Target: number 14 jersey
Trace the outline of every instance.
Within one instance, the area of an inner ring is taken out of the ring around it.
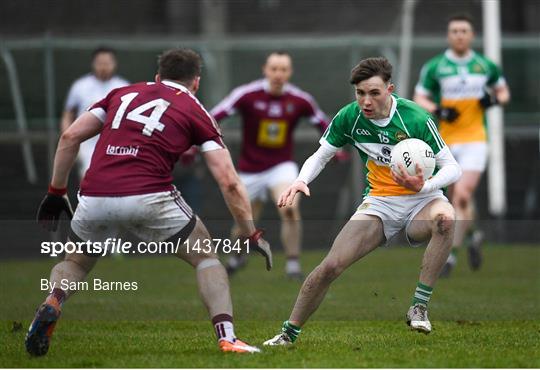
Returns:
[[[196,98],[182,85],[166,80],[159,83],[138,83],[111,91],[106,97],[89,108],[89,111],[99,118],[103,125],[100,137],[96,145],[89,169],[81,183],[80,194],[90,196],[125,196],[152,193],[172,190],[172,170],[180,155],[193,145],[202,145],[202,151],[225,147],[221,138],[221,134],[215,121]]]

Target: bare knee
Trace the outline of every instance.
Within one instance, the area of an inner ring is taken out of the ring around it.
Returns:
[[[300,215],[299,208],[295,206],[289,206],[291,207],[280,208],[279,210],[281,218],[284,221],[296,221],[300,220]]]
[[[175,255],[189,264],[193,267],[198,267],[203,262],[209,260],[219,260],[216,254],[211,251],[215,251],[215,246],[208,231],[202,222],[198,217],[194,228],[188,237],[187,242],[183,244],[183,247],[178,249]],[[237,226],[233,226],[232,233],[233,233],[237,230]]]
[[[452,195],[452,203],[455,207],[460,209],[463,210],[467,208],[472,199],[472,192],[471,190],[466,188],[467,187],[456,187]]]
[[[319,277],[324,281],[330,282],[334,280],[345,270],[345,266],[338,261],[334,260],[324,260],[317,268],[319,273]]]
[[[432,227],[432,231],[438,235],[445,237],[452,237],[455,223],[455,215],[453,210],[446,207],[449,209],[442,209],[437,212],[434,217]]]
[[[184,253],[175,255],[183,260],[193,267],[196,268],[202,263],[208,260],[215,260],[220,261],[217,255],[211,252],[210,253],[206,253],[202,251],[198,252],[196,251],[192,251],[189,253]],[[213,250],[216,247],[212,244],[210,244]]]

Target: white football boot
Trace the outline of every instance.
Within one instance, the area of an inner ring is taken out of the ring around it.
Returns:
[[[285,346],[292,345],[293,343],[287,333],[282,332],[271,339],[268,340],[263,343],[263,345],[268,346]]]
[[[427,334],[431,333],[432,327],[428,317],[427,307],[419,304],[415,305],[410,307],[406,315],[407,323],[412,329]]]

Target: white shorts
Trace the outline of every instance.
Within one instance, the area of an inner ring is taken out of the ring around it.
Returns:
[[[240,172],[239,175],[246,188],[251,201],[258,199],[265,202],[268,198],[268,189],[280,184],[292,184],[298,176],[298,166],[295,162],[287,161],[274,166],[262,172],[256,173],[250,173]]]
[[[75,236],[84,241],[104,242],[108,238],[114,238],[126,231],[133,234],[142,241],[163,241],[182,232],[188,234],[183,237],[189,236],[195,224],[195,217],[191,209],[183,199],[177,189],[170,191],[130,196],[108,197],[78,196],[78,204],[71,223],[71,237]]]
[[[427,204],[436,199],[441,199],[447,202],[449,201],[443,194],[441,190],[436,190],[438,191],[426,194],[417,194],[397,196],[367,196],[357,210],[353,216],[359,214],[365,214],[379,217],[383,223],[384,234],[387,244],[400,230],[405,228],[408,241],[407,229],[414,218]]]
[[[469,142],[471,143],[453,144],[448,147],[458,163],[464,171],[475,171],[484,172],[486,166],[488,154],[487,142]]]

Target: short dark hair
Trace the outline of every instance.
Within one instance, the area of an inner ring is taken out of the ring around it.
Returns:
[[[158,73],[162,79],[169,79],[179,81],[185,83],[189,83],[201,75],[202,63],[202,59],[200,55],[191,49],[182,48],[180,49],[173,49],[163,52],[158,59]]]
[[[115,59],[116,57],[116,51],[113,49],[109,47],[104,46],[100,46],[92,51],[91,57],[92,61],[97,57],[97,55],[104,53],[108,53],[112,54]]]
[[[287,51],[283,50],[274,50],[267,54],[266,58],[265,59],[265,63],[267,62],[270,57],[270,56],[274,55],[283,56],[287,56],[292,59],[290,55]]]
[[[454,14],[447,18],[447,25],[454,21],[464,21],[469,23],[474,30],[473,17],[468,14],[464,13],[460,13],[458,14]]]
[[[375,76],[380,76],[385,83],[389,82],[392,76],[392,66],[386,58],[382,57],[374,57],[370,58],[364,59],[352,69],[351,74],[350,83],[354,85],[360,82],[368,79]]]

